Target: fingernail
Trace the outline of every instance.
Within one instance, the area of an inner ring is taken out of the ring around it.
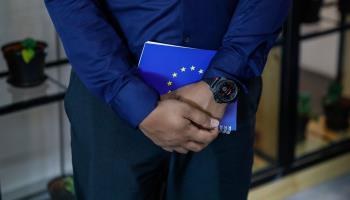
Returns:
[[[210,124],[211,122],[211,127],[214,128],[215,128],[219,126],[219,121],[217,119],[213,119],[212,117]]]

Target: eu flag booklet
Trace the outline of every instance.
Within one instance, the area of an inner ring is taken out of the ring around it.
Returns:
[[[186,85],[200,81],[209,64],[216,52],[216,51],[191,48],[148,41],[145,43],[138,67],[139,73],[145,82],[158,91],[160,95],[162,95],[173,91]],[[237,102],[229,104],[223,118],[220,121],[219,129],[221,133],[230,134],[231,132],[236,130],[237,108]]]

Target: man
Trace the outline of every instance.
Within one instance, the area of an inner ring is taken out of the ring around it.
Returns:
[[[142,199],[159,200],[162,193],[166,200],[227,200],[235,200],[246,199],[249,186],[253,154],[252,150],[255,116],[261,90],[261,75],[269,51],[275,42],[287,13],[291,0],[107,0],[103,1],[91,0],[46,0],[46,5],[53,22],[61,38],[73,69],[65,103],[66,110],[72,126],[72,152],[76,192],[78,199],[119,199],[123,200]],[[202,81],[179,89],[173,96],[167,95],[161,97],[138,76],[136,66],[141,54],[143,45],[147,41],[152,41],[198,48],[218,50],[209,67]],[[219,134],[217,128],[219,120],[225,111],[227,103],[235,101],[238,97],[238,130],[230,135]],[[226,89],[219,85],[228,85],[233,92],[225,93]]]

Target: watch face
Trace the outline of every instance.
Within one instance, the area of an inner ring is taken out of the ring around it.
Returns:
[[[221,80],[217,85],[217,91],[216,95],[220,102],[225,103],[231,103],[236,98],[238,91],[237,85],[232,81],[228,80]]]

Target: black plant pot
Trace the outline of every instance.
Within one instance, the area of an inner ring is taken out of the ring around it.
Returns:
[[[298,0],[299,19],[299,22],[302,23],[315,23],[319,21],[320,19],[320,12],[323,2],[323,0]]]
[[[299,116],[298,121],[298,127],[296,139],[297,142],[301,142],[305,140],[305,133],[307,125],[310,120],[310,118],[306,116]]]
[[[47,46],[47,44],[43,42],[37,42],[37,46],[35,50],[35,55],[33,59],[29,63],[25,63],[22,57],[21,52],[23,48],[20,42],[15,42],[6,45],[2,47],[2,51],[8,66],[9,72],[8,82],[12,85],[18,87],[29,87],[38,85],[44,82],[46,78],[44,71],[46,52],[45,54],[45,49]]]
[[[76,199],[74,195],[65,189],[65,185],[64,180],[66,177],[67,176],[61,176],[63,177],[59,177],[52,180],[48,183],[48,189],[51,199],[52,200],[74,200]]]
[[[343,14],[350,14],[350,0],[338,0],[338,7],[339,11]]]
[[[350,100],[345,98],[341,98],[338,102],[328,105],[324,105],[324,110],[326,117],[326,124],[327,128],[328,128],[335,131],[340,131],[347,130],[349,127],[349,122],[350,104]]]

